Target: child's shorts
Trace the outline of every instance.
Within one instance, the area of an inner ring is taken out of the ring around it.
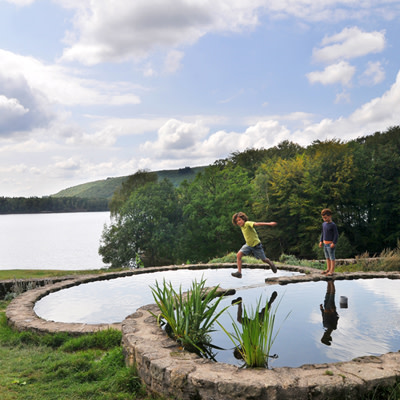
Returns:
[[[249,246],[246,244],[244,244],[240,250],[244,255],[252,255],[256,258],[258,259],[265,260],[266,258],[263,248],[261,243],[260,243],[254,247]]]
[[[324,254],[326,259],[335,260],[335,252],[336,246],[332,248],[331,249],[330,244],[323,244],[324,248]]]

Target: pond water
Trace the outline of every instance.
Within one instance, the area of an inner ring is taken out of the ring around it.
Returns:
[[[372,355],[379,355],[400,349],[400,297],[398,296],[400,281],[385,279],[322,281],[282,285],[264,285],[264,279],[268,276],[292,275],[297,273],[280,270],[274,275],[269,270],[255,269],[245,269],[241,281],[230,276],[234,269],[209,269],[207,270],[187,270],[159,272],[84,284],[50,294],[39,301],[35,307],[35,311],[41,318],[63,322],[108,323],[121,321],[141,306],[154,302],[149,286],[164,279],[178,289],[181,284],[183,290],[188,289],[195,278],[198,282],[203,276],[207,281],[207,286],[219,285],[224,288],[236,288],[236,295],[227,297],[221,301],[220,307],[230,305],[233,300],[240,296],[244,307],[250,312],[260,297],[264,303],[276,292],[276,298],[271,307],[277,307],[275,327],[279,331],[272,348],[272,354],[277,354],[278,358],[269,360],[269,367],[278,367],[282,366],[297,367],[305,364],[347,361],[359,356]],[[217,361],[241,366],[244,361],[234,358],[234,346],[223,331],[217,326],[212,336],[212,343],[224,349],[215,351],[214,356]],[[233,305],[218,319],[229,332],[233,332],[232,319],[237,321],[238,313],[238,305]],[[321,306],[328,311],[334,305],[337,314],[322,313]],[[342,307],[341,297],[347,297],[347,307]],[[333,293],[327,298],[328,291]]]
[[[277,359],[270,359],[269,367],[287,366],[296,367],[306,364],[348,361],[356,357],[368,355],[381,355],[390,351],[400,351],[400,299],[398,295],[400,287],[400,280],[378,279],[368,280],[342,280],[299,283],[282,286],[272,285],[245,290],[238,290],[235,298],[242,297],[242,302],[248,311],[255,308],[257,301],[261,295],[264,305],[275,291],[277,296],[271,307],[277,306],[275,328],[279,331],[270,353],[279,355]],[[216,360],[240,366],[244,363],[234,357],[232,342],[227,342],[225,332],[217,331],[211,335],[213,344],[227,349],[216,354]],[[237,321],[238,305],[231,307],[219,320],[229,332],[233,332],[232,319]],[[327,290],[335,292],[331,300],[331,306],[326,303]],[[226,298],[221,302],[220,307],[229,305],[233,299]],[[341,297],[347,297],[347,308],[340,307],[346,304],[340,301]],[[333,309],[332,305],[336,307],[336,317]],[[326,312],[321,311],[321,305]]]
[[[150,286],[154,286],[157,280],[161,285],[164,279],[172,284],[177,291],[181,285],[183,291],[188,290],[195,279],[199,282],[202,278],[206,279],[206,286],[212,286],[219,285],[225,289],[264,284],[265,278],[273,276],[289,276],[297,273],[281,270],[275,275],[270,270],[258,269],[245,269],[241,280],[231,276],[232,269],[216,269],[194,270],[183,269],[178,271],[167,271],[151,273],[146,273],[104,281],[91,282],[52,293],[38,301],[35,306],[34,311],[41,318],[58,322],[75,322],[92,324],[120,322],[140,307],[154,302]]]

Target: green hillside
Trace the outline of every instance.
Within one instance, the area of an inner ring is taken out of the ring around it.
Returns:
[[[122,184],[129,176],[122,176],[124,177],[107,178],[107,179],[90,182],[71,187],[63,190],[51,196],[52,197],[69,197],[92,198],[102,198],[111,199],[115,191],[120,188]],[[176,186],[177,186],[184,180],[192,181],[197,173],[202,171],[206,167],[195,167],[191,168],[187,167],[176,170],[168,170],[156,171],[159,180],[168,179]]]

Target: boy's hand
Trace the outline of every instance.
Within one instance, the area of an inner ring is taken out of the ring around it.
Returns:
[[[277,226],[277,222],[270,222],[269,225],[272,226]]]

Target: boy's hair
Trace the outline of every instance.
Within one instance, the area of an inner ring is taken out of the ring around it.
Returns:
[[[240,218],[245,221],[248,221],[248,217],[245,213],[241,212],[237,212],[239,213],[235,213],[232,218],[232,223],[235,225],[237,225],[237,219]]]
[[[321,216],[330,216],[332,215],[332,211],[328,208],[324,209],[321,212]]]

